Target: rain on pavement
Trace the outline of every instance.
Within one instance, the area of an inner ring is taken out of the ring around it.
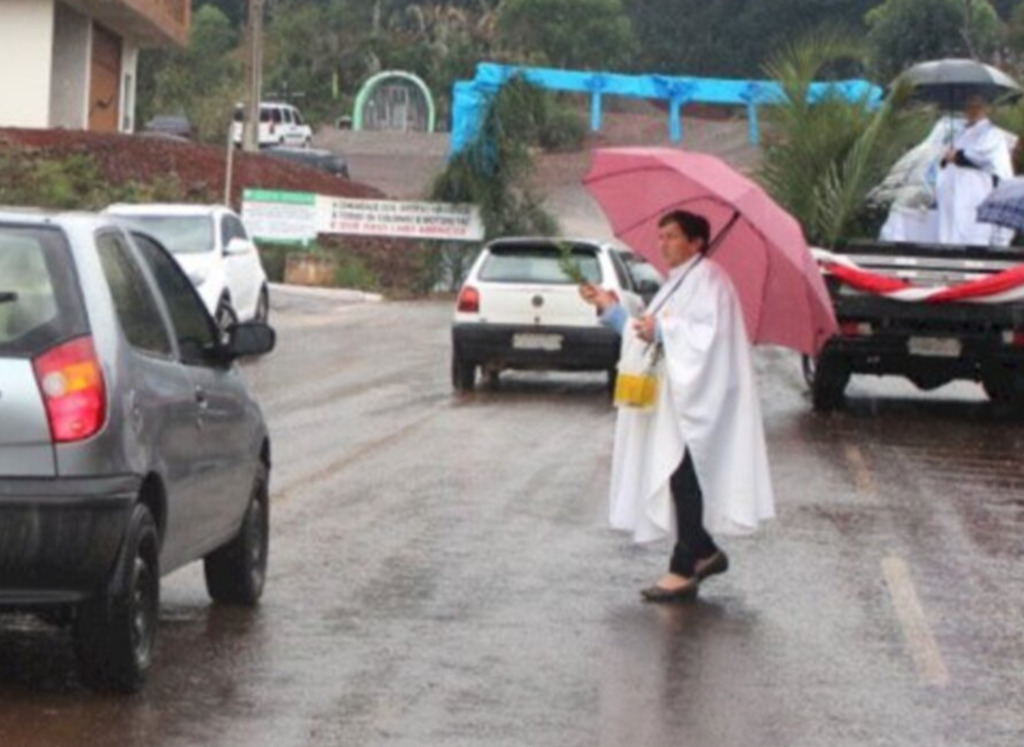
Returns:
[[[272,317],[280,332],[279,350],[244,370],[261,398],[274,436],[271,564],[266,596],[255,612],[212,606],[196,565],[164,579],[158,658],[144,693],[130,698],[90,693],[78,683],[68,634],[25,617],[0,623],[0,745],[447,745],[1019,745],[1024,729],[1022,542],[1024,507],[1021,423],[986,402],[977,387],[960,383],[926,395],[899,381],[854,379],[847,411],[824,416],[812,414],[794,354],[764,349],[756,357],[780,518],[757,537],[727,542],[734,567],[702,588],[699,602],[675,607],[645,606],[637,592],[664,570],[666,547],[638,548],[606,528],[606,496],[614,417],[600,375],[508,374],[496,388],[457,398],[448,381],[450,304],[437,302],[352,304],[295,292],[279,292]]]

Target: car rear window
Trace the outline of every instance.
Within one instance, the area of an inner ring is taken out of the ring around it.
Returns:
[[[88,327],[76,276],[65,237],[59,229],[0,225],[0,356],[15,357],[32,357],[69,339],[86,334]]]
[[[478,277],[483,281],[505,283],[556,284],[570,285],[575,283],[563,270],[560,262],[561,252],[553,246],[544,245],[491,246]],[[602,280],[602,273],[596,250],[589,247],[577,246],[572,249],[572,257],[588,282],[599,284]]]

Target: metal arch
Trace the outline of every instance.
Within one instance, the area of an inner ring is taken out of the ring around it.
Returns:
[[[353,114],[353,130],[358,131],[363,129],[363,117],[366,104],[379,86],[386,80],[396,78],[410,82],[421,91],[426,100],[428,108],[428,132],[434,133],[436,125],[436,107],[433,95],[428,87],[422,79],[414,74],[403,71],[392,70],[379,73],[373,76],[364,83],[356,97]]]

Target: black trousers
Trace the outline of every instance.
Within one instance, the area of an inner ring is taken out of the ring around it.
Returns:
[[[678,539],[670,563],[670,572],[685,577],[692,577],[695,572],[695,564],[698,559],[704,559],[715,553],[718,549],[712,538],[704,529],[702,520],[703,508],[702,494],[691,456],[687,450],[680,465],[669,481],[676,511]]]

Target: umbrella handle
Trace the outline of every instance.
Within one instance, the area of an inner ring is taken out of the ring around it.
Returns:
[[[740,211],[734,211],[731,218],[723,228],[708,245],[704,253],[707,256],[711,256],[714,251],[718,248],[731,231],[740,218]]]

